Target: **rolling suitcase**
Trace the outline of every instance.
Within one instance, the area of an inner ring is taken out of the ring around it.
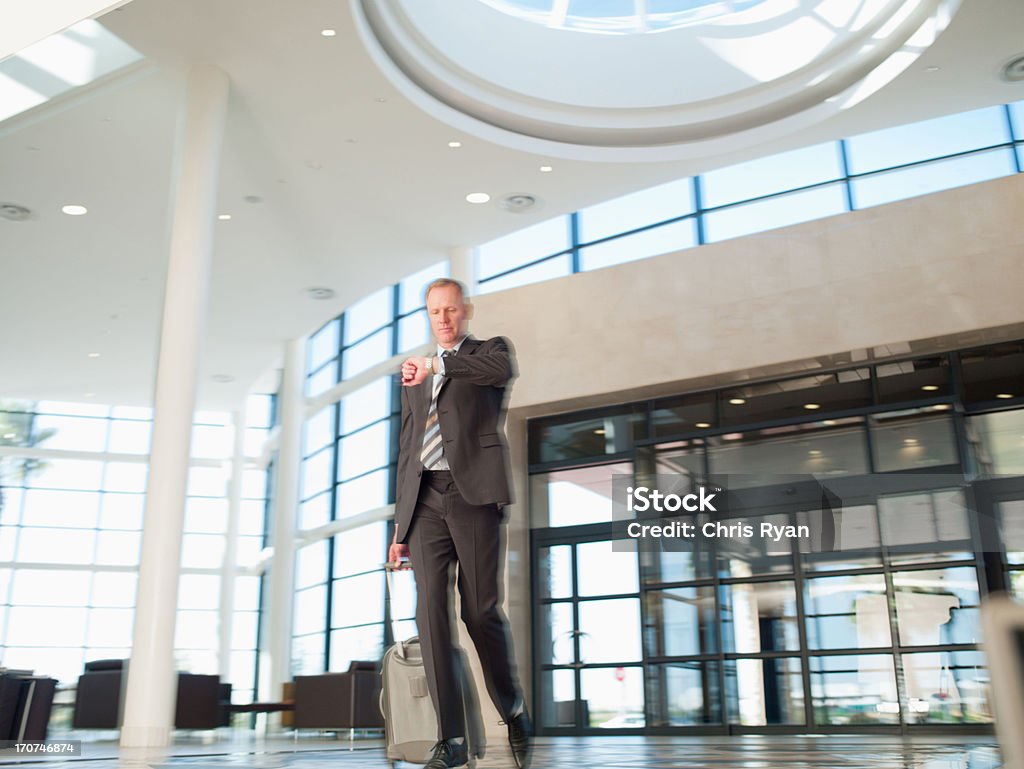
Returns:
[[[438,729],[437,717],[428,690],[420,642],[417,635],[404,641],[399,641],[386,650],[381,667],[382,684],[380,698],[380,706],[385,725],[386,757],[393,767],[400,761],[424,764],[437,741]],[[470,767],[484,755],[483,731],[476,694],[462,650],[457,650],[455,657],[457,675],[462,686],[464,707],[467,720],[466,736]],[[392,572],[399,569],[387,568],[388,591],[391,591]]]

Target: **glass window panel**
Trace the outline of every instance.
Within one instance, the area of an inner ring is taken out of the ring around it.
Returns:
[[[1024,342],[1011,342],[983,349],[967,351],[960,353],[965,402],[972,404],[997,404],[1004,408],[1009,400],[1006,396],[1018,397],[1024,394]]]
[[[227,493],[226,483],[227,479],[224,469],[218,467],[190,467],[187,491],[188,496],[224,497]]]
[[[594,458],[630,450],[635,441],[646,437],[646,423],[644,410],[638,406],[611,409],[603,415],[584,418],[575,415],[545,419],[531,425],[530,436],[530,462],[543,463],[567,459]]]
[[[891,646],[890,626],[884,576],[879,574],[809,578],[805,583],[805,605],[808,648],[816,650]]]
[[[718,663],[711,661],[689,661],[647,666],[647,700],[650,713],[650,726],[683,726],[722,723],[719,694]]]
[[[584,601],[579,604],[580,656],[582,662],[591,663],[633,662],[641,660],[640,637],[640,605],[638,597],[606,600]]]
[[[721,405],[722,425],[740,425],[772,420],[796,420],[827,411],[863,408],[871,405],[870,371],[867,367],[849,370],[750,385],[734,388],[723,394]]]
[[[218,612],[213,611],[178,610],[175,631],[175,649],[206,649],[217,641]]]
[[[300,504],[299,517],[299,529],[308,530],[326,524],[330,519],[330,505],[331,497],[329,492],[324,492]]]
[[[240,535],[259,535],[263,533],[264,527],[264,521],[266,510],[266,500],[243,500],[240,505],[239,528]]]
[[[1016,499],[997,502],[996,507],[1001,537],[1006,553],[1007,563],[1016,565],[1024,563],[1024,500]]]
[[[642,566],[641,572],[645,585],[672,582],[678,582],[709,578],[713,575],[711,547],[712,540],[701,537],[670,542],[666,540],[661,543],[663,549],[642,548],[639,555]],[[692,523],[699,528],[706,519],[686,516],[679,517],[681,522]]]
[[[973,551],[965,497],[960,489],[927,493],[883,496],[878,499],[883,543],[888,547],[890,560],[901,563],[942,559],[943,560],[973,558]]]
[[[382,507],[387,504],[388,471],[384,469],[338,485],[337,518],[346,518],[364,512]]]
[[[100,495],[94,492],[80,492],[38,489],[30,489],[25,491],[22,514],[22,524],[28,526],[50,526],[76,528],[96,528]]]
[[[612,475],[617,474],[632,474],[632,465],[627,463],[616,464],[560,471],[531,476],[531,515],[533,528],[555,527],[612,521]]]
[[[39,401],[34,407],[37,414],[102,417],[109,416],[109,407],[104,405],[48,401]]]
[[[1009,140],[1004,110],[1000,105],[898,126],[852,137],[846,140],[851,173],[861,173],[907,163],[939,157],[1003,143]]]
[[[179,579],[178,605],[179,609],[217,609],[219,605],[220,589],[220,576],[216,575],[196,574],[182,574]]]
[[[333,442],[335,435],[335,404],[322,409],[304,423],[304,457],[307,457]]]
[[[483,279],[569,248],[569,222],[567,217],[562,216],[524,228],[498,239],[482,245],[477,249],[477,274]]]
[[[402,318],[398,322],[399,352],[406,352],[425,345],[430,341],[429,324],[425,310],[422,310]]]
[[[711,655],[717,651],[715,631],[716,612],[713,587],[676,588],[645,592],[644,597],[647,609],[645,638],[649,657]]]
[[[326,671],[325,658],[325,633],[317,633],[293,639],[292,648],[292,675],[310,675],[322,673]]]
[[[981,474],[985,476],[1000,475],[1024,475],[1024,410],[1017,410],[984,414],[968,418],[968,430],[977,463]]]
[[[389,457],[389,422],[383,421],[366,428],[343,439],[339,443],[340,462],[339,467],[339,481],[347,480],[376,468],[387,465]]]
[[[346,346],[359,340],[388,323],[392,316],[392,304],[393,288],[387,286],[364,298],[346,310],[344,316],[344,342]]]
[[[715,426],[715,406],[713,394],[697,394],[659,400],[654,403],[651,418],[654,437],[672,436],[681,433],[687,433],[706,428],[696,428],[697,423]]]
[[[838,179],[843,176],[837,142],[829,142],[757,159],[708,172],[702,175],[702,203],[707,208],[714,207]]]
[[[382,377],[359,389],[346,396],[342,401],[341,426],[341,434],[346,435],[387,416],[391,413],[391,403],[392,381],[391,377]]]
[[[8,646],[4,652],[4,666],[13,669],[26,669],[35,670],[58,679],[63,684],[74,684],[83,671],[83,651],[80,647],[74,648],[54,648],[20,647]],[[122,658],[127,655],[121,653]]]
[[[132,573],[118,572],[101,572],[93,573],[92,584],[91,605],[101,607],[118,607],[127,608],[134,607],[136,598],[137,575]]]
[[[747,726],[760,726],[805,723],[804,706],[804,693],[800,660],[795,658],[771,658],[767,659],[746,659],[726,660],[725,667],[729,723]]]
[[[109,413],[114,420],[127,420],[152,421],[153,415],[153,409],[145,407],[114,406]]]
[[[5,561],[13,561],[15,558],[15,551],[19,535],[20,528],[12,526],[4,526],[0,528],[0,560]],[[30,529],[28,531],[38,531],[40,530]],[[23,555],[22,560],[25,560]]]
[[[320,585],[296,592],[295,597],[293,632],[297,635],[303,635],[308,633],[317,632],[326,628],[326,585]]]
[[[639,592],[638,569],[636,552],[614,551],[610,540],[578,544],[576,550],[578,596],[593,596]]]
[[[14,571],[9,602],[15,605],[57,606],[86,606],[89,602],[89,581],[87,572],[64,570],[34,569],[22,568]],[[0,600],[7,595],[5,591]]]
[[[542,724],[547,727],[558,727],[575,726],[580,722],[577,716],[577,707],[575,677],[573,670],[559,669],[539,672],[540,685],[542,692],[537,701],[540,710],[539,717]],[[583,721],[589,723],[588,717],[584,715]]]
[[[188,497],[186,501],[184,525],[184,531],[191,533],[226,533],[228,520],[228,500],[203,497]]]
[[[207,425],[225,427],[231,425],[231,416],[228,412],[216,411],[196,411],[194,415],[194,424],[199,425]]]
[[[762,523],[768,523],[774,526],[785,526],[793,524],[789,514],[771,515],[748,515],[740,519],[725,519],[716,522],[708,521],[701,525],[702,534],[705,525],[713,525],[714,540],[718,555],[718,567],[720,576],[724,578],[743,578],[757,575],[777,573],[788,573],[793,571],[792,543],[787,537],[776,541],[768,537],[758,537],[747,538],[735,536],[727,529],[719,529],[718,524],[726,527],[744,523],[752,526],[757,533]]]
[[[130,492],[142,493],[146,491],[148,472],[148,465],[140,462],[107,462],[105,471],[103,487],[105,491]]]
[[[368,626],[331,631],[331,652],[330,669],[336,671],[347,670],[351,662],[359,660],[368,661],[375,661],[380,659],[384,653],[383,642],[383,624],[376,624]]]
[[[245,432],[244,443],[244,455],[247,457],[258,457],[262,454],[267,437],[268,431],[261,428],[247,428]]]
[[[686,249],[697,245],[695,220],[688,219],[678,222],[664,225],[627,236],[620,237],[580,249],[580,266],[583,271],[592,270]]]
[[[334,540],[335,553],[334,566],[334,577],[342,577],[380,569],[386,558],[387,543],[386,538],[386,523],[380,522],[363,526],[335,535]]]
[[[225,545],[225,537],[216,535],[194,534],[184,534],[182,544],[182,560],[181,564],[183,568],[219,568],[222,564]]]
[[[343,379],[349,379],[377,364],[382,362],[391,357],[391,328],[386,328],[381,331],[351,347],[346,350],[343,356]]]
[[[232,633],[231,640],[233,649],[257,649],[257,636],[259,615],[255,612],[235,612],[232,617]]]
[[[94,647],[129,647],[132,643],[132,638],[134,615],[134,609],[99,608],[90,610],[88,620],[88,629],[86,639],[87,646]]]
[[[406,314],[425,305],[424,293],[427,286],[435,280],[444,277],[449,277],[449,262],[445,260],[425,268],[407,277],[400,281],[399,296],[399,314]]]
[[[726,652],[745,654],[781,651],[798,651],[800,647],[795,584],[790,581],[742,583],[723,586],[721,593],[723,599],[722,612],[723,643]]]
[[[233,437],[231,428],[219,426],[197,424],[193,426],[192,434],[191,453],[192,457],[204,459],[225,459],[231,456],[233,449]]]
[[[334,455],[330,448],[322,450],[317,454],[303,460],[302,465],[302,481],[301,498],[307,499],[329,488],[331,484],[332,478]]]
[[[908,701],[905,715],[909,723],[934,723],[943,724],[966,723],[992,723],[993,717],[990,707],[990,678],[982,653],[977,651],[949,651],[945,652],[922,652],[901,655]]]
[[[861,209],[1010,175],[1016,172],[1012,151],[1007,148],[944,160],[855,179],[851,183],[855,207]]]
[[[686,178],[623,196],[579,211],[580,242],[588,243],[606,237],[682,216],[694,212],[692,179]],[[674,250],[683,246],[676,246],[667,250]]]
[[[101,498],[100,528],[107,529],[139,530],[142,526],[145,496],[141,494],[111,493],[104,493]]]
[[[111,423],[108,450],[115,453],[144,454],[149,453],[152,426],[152,422],[128,421],[116,420]]]
[[[881,564],[881,543],[876,508],[872,505],[851,505],[844,502],[841,512],[833,517],[833,523],[836,528],[836,551],[808,552],[815,549],[802,542],[800,547],[805,568],[820,571],[854,568],[864,568]],[[813,517],[804,512],[798,512],[798,525],[813,525]]]
[[[252,394],[246,400],[246,422],[247,426],[257,428],[268,428],[272,426],[273,420],[273,404],[274,396],[269,394]]]
[[[878,402],[887,404],[942,396],[951,394],[951,380],[948,356],[931,357],[880,365],[876,367]]]
[[[18,561],[72,564],[92,564],[96,532],[87,530],[26,528],[20,532],[18,543]]]
[[[7,525],[16,525],[20,522],[23,496],[25,492],[21,488],[4,487],[0,487],[0,523]]]
[[[539,658],[538,663],[542,665],[554,664],[559,665],[567,665],[575,662],[575,640],[572,604],[566,601],[539,606],[539,617],[537,648]]]
[[[87,460],[49,458],[44,462],[39,464],[26,480],[26,486],[38,488],[93,490],[99,490],[103,471],[103,463],[99,461]]]
[[[715,242],[840,214],[847,211],[846,193],[843,185],[836,184],[780,196],[709,212],[704,217],[705,242]]]
[[[515,288],[547,280],[566,276],[572,273],[572,263],[570,254],[563,254],[515,271],[494,279],[479,282],[477,293],[481,295]]]
[[[81,646],[85,639],[87,608],[37,607],[13,606],[9,609],[6,642],[7,646],[33,646],[44,647],[67,646]]]
[[[644,684],[642,668],[637,667],[585,669],[580,672],[581,696],[585,703],[590,727],[617,729],[644,728],[646,722],[644,711]]]
[[[326,582],[328,578],[328,542],[325,540],[308,545],[299,549],[297,553],[296,566],[296,589],[301,589]]]
[[[559,545],[540,548],[537,569],[537,582],[538,598],[566,598],[572,596],[572,549],[570,545]]]
[[[712,473],[727,476],[730,488],[735,489],[780,483],[786,475],[828,476],[859,475],[869,472],[866,437],[860,418],[846,420],[826,420],[832,424],[820,422],[789,425],[754,431],[729,433],[709,439],[708,456]]]
[[[395,578],[392,584],[390,602],[390,609],[393,625],[394,638],[407,638],[416,633],[415,623],[413,619],[415,615],[417,594],[415,587],[415,582],[410,573],[403,578]],[[403,629],[407,624],[411,627],[409,631]],[[395,621],[404,619],[409,621],[408,623]]]
[[[140,557],[141,541],[141,533],[125,531],[100,531],[97,536],[96,559],[97,564],[110,566],[115,565],[133,566],[138,565]]]
[[[909,470],[924,467],[958,464],[958,456],[952,419],[947,416],[924,416],[919,409],[911,412],[893,412],[888,414],[876,415],[871,418],[871,435],[875,451],[876,471]]]
[[[971,566],[933,570],[893,572],[897,622],[900,644],[904,646],[931,646],[979,643],[980,619],[978,609],[980,599],[976,568]]]
[[[337,373],[338,369],[336,360],[326,364],[307,379],[306,388],[307,396],[311,398],[315,397],[325,392],[338,383]]]
[[[313,335],[309,341],[307,370],[312,371],[319,369],[322,365],[336,356],[340,351],[339,332],[339,322],[337,318],[329,322]]]
[[[374,572],[345,578],[334,582],[333,592],[331,628],[361,625],[383,621],[385,586],[385,575],[382,569]]]
[[[239,610],[259,610],[260,583],[260,577],[253,576],[249,577],[235,577],[234,609]]]
[[[50,449],[102,452],[106,449],[107,430],[109,422],[105,419],[59,416],[39,414],[34,421],[33,430],[38,445]]]
[[[900,709],[895,679],[892,655],[811,656],[811,691],[815,723],[821,725],[899,724]]]
[[[232,702],[236,704],[248,703],[257,700],[253,693],[256,661],[256,652],[246,651],[233,651],[230,656],[229,680],[232,684]],[[236,694],[241,695],[236,700]]]
[[[241,495],[243,499],[257,499],[264,500],[267,495],[267,486],[268,474],[266,470],[250,469],[243,470]]]

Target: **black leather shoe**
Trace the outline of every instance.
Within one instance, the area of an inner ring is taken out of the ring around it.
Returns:
[[[508,719],[507,724],[508,728],[509,742],[517,769],[528,769],[530,762],[530,739],[533,734],[532,725],[525,711]]]
[[[447,769],[466,766],[468,762],[467,748],[465,742],[457,743],[450,740],[444,740],[438,742],[434,747],[430,758],[425,765],[425,769]]]

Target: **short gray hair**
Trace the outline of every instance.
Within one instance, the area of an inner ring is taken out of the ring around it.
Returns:
[[[468,301],[469,298],[464,284],[457,280],[451,278],[444,277],[433,280],[427,287],[424,292],[424,303],[431,291],[436,288],[440,288],[450,286],[457,288],[464,303]]]

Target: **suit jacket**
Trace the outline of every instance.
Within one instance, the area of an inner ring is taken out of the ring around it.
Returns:
[[[514,356],[506,339],[497,337],[484,341],[466,337],[455,356],[446,357],[444,379],[438,395],[437,415],[444,447],[444,454],[459,492],[468,503],[478,505],[511,503],[511,496],[503,427],[506,389],[515,374]],[[425,424],[429,408],[433,377],[429,376],[420,385],[401,388],[402,424],[400,433],[395,510],[398,542],[404,542],[408,534],[419,493],[423,470],[421,455]]]

